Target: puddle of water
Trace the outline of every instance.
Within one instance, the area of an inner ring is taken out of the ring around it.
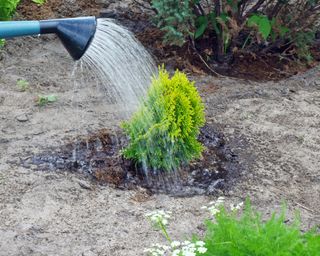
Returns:
[[[78,137],[74,142],[68,143],[59,148],[55,148],[43,153],[35,155],[23,162],[23,166],[28,168],[32,166],[38,170],[45,171],[55,171],[59,170],[79,172],[88,174],[95,180],[103,184],[113,184],[115,187],[129,189],[139,186],[143,187],[154,193],[164,193],[176,196],[187,196],[203,194],[211,194],[215,193],[216,189],[225,189],[229,181],[236,177],[241,169],[236,156],[226,144],[222,134],[219,134],[213,127],[205,126],[201,131],[199,139],[206,147],[202,159],[197,160],[182,168],[178,172],[167,173],[161,172],[157,174],[149,173],[147,177],[141,167],[122,157],[120,151],[127,144],[127,140],[120,130],[117,131],[104,129],[88,137]]]

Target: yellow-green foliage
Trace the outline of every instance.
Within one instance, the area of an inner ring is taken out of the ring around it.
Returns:
[[[123,127],[126,134],[129,135],[130,141],[128,147],[123,150],[124,156],[154,170],[160,170],[171,171],[178,168],[182,164],[188,163],[192,159],[201,155],[203,147],[197,140],[200,128],[205,122],[204,106],[193,82],[190,82],[184,73],[178,71],[170,78],[166,70],[163,67],[159,69],[159,76],[153,78],[152,83],[145,100],[129,122],[124,123]]]

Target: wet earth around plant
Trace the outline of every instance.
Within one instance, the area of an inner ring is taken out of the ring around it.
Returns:
[[[127,142],[118,129],[121,118],[121,108],[107,101],[102,89],[95,84],[76,84],[71,77],[73,62],[58,41],[53,37],[17,39],[10,41],[1,55],[0,70],[0,255],[123,255],[130,256],[143,255],[143,249],[154,243],[164,241],[162,236],[151,228],[145,216],[147,212],[157,209],[169,210],[173,212],[168,229],[173,238],[181,238],[193,233],[202,234],[204,230],[203,220],[210,216],[200,208],[219,196],[224,195],[227,203],[239,203],[249,196],[253,206],[264,212],[267,217],[274,209],[280,210],[283,201],[287,202],[290,222],[296,210],[300,211],[303,230],[320,224],[320,78],[320,72],[317,68],[278,82],[255,82],[225,78],[217,78],[206,75],[190,77],[196,84],[206,105],[207,125],[200,138],[216,153],[205,155],[199,162],[195,161],[185,170],[189,173],[199,169],[202,176],[195,178],[207,186],[194,196],[177,197],[161,188],[154,192],[118,155],[119,145]],[[57,101],[42,107],[36,105],[35,98],[39,95],[57,95]],[[222,176],[211,178],[209,184],[214,184],[214,191],[210,191],[206,179],[201,180],[207,169],[211,172],[222,171]],[[29,88],[24,91],[18,90],[16,81],[20,79],[29,81]],[[119,161],[127,168],[125,174],[122,168],[108,168],[117,165]],[[109,162],[99,161],[105,158],[105,154],[110,154]],[[224,170],[230,171],[230,178],[224,175]],[[104,141],[107,151],[100,150],[103,146]],[[111,176],[105,169],[112,170]],[[95,152],[94,158],[89,157]]]
[[[211,127],[207,125],[202,128],[199,136],[199,140],[205,147],[202,158],[194,161],[188,165],[183,167],[179,170],[169,173],[164,171],[155,172],[150,170],[146,173],[141,166],[137,165],[133,162],[124,158],[121,154],[121,150],[127,145],[127,139],[120,130],[114,131],[105,129],[83,138],[78,138],[73,142],[56,149],[52,148],[49,151],[38,154],[25,159],[20,163],[23,167],[28,168],[37,169],[41,171],[66,171],[79,172],[90,175],[97,183],[112,185],[119,189],[135,189],[138,187],[146,188],[150,193],[163,193],[175,196],[191,196],[204,194],[211,195],[216,193],[218,189],[226,189],[240,174],[242,168],[238,162],[236,156],[232,151],[225,143],[223,136]]]

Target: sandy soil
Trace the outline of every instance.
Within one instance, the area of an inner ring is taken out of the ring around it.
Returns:
[[[145,217],[146,212],[160,208],[173,211],[173,219],[168,229],[174,239],[183,239],[190,233],[203,233],[203,220],[209,216],[199,208],[218,196],[200,196],[188,198],[175,198],[164,195],[148,195],[142,190],[125,191],[95,184],[82,174],[66,172],[41,172],[24,168],[17,162],[52,146],[60,146],[67,139],[106,127],[115,127],[118,123],[118,113],[114,112],[117,107],[109,104],[100,88],[93,84],[75,84],[71,77],[74,64],[58,41],[50,37],[17,39],[10,41],[0,57],[0,255],[143,255],[143,249],[155,242],[163,242],[161,235],[152,230]],[[259,83],[240,80],[220,79],[206,76],[194,78],[206,104],[208,121],[217,125],[224,134],[246,169],[233,187],[225,193],[228,203],[237,203],[250,196],[255,207],[261,210],[268,216],[272,210],[279,210],[283,201],[287,202],[290,221],[295,210],[300,210],[303,230],[320,224],[320,84],[318,68],[307,73],[276,83]],[[33,99],[40,94],[57,94],[58,101],[49,106],[37,107]],[[18,79],[26,79],[30,84],[30,88],[24,92],[19,91],[16,84]]]
[[[172,211],[174,220],[169,229],[175,238],[183,238],[186,234],[203,232],[202,220],[209,216],[199,208],[214,198],[203,196],[188,198],[175,198],[164,195],[147,196],[143,190],[127,191],[117,190],[107,186],[96,185],[81,174],[64,172],[41,172],[23,168],[16,162],[53,145],[60,145],[68,138],[94,130],[117,125],[113,106],[108,104],[99,88],[89,84],[84,88],[78,88],[69,76],[74,64],[57,40],[34,38],[10,41],[0,63],[0,139],[1,143],[0,156],[0,255],[142,255],[143,248],[156,241],[163,241],[162,237],[151,229],[143,214],[160,207]],[[313,70],[306,74],[277,83],[257,83],[209,77],[199,77],[195,78],[206,103],[208,120],[218,125],[247,169],[232,189],[226,193],[227,202],[238,202],[250,195],[254,206],[268,214],[274,209],[279,209],[283,200],[288,203],[290,217],[295,210],[300,210],[304,229],[320,224],[320,177],[319,172],[320,146],[320,83],[318,70]],[[59,98],[56,103],[41,108],[35,105],[34,98],[39,94],[56,94]],[[25,92],[19,92],[16,85],[17,79],[24,79],[30,82],[30,89]]]

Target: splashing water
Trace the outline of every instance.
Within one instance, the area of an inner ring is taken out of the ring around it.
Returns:
[[[109,100],[118,105],[128,113],[132,113],[138,107],[140,100],[145,94],[151,82],[152,75],[157,73],[156,66],[151,56],[138,40],[137,40],[132,33],[125,28],[117,24],[111,19],[98,19],[96,32],[92,41],[84,55],[77,64],[78,68],[80,66],[82,72],[90,74],[102,84]]]

